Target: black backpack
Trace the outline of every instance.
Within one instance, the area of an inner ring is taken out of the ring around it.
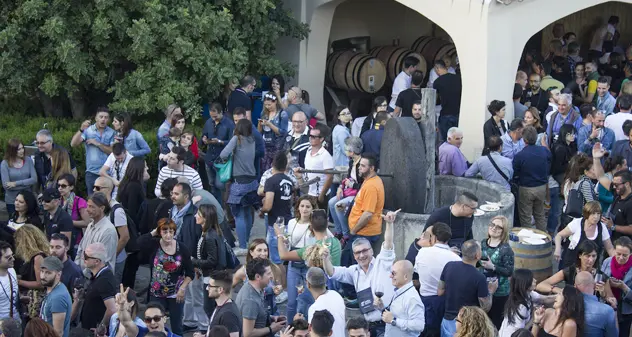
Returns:
[[[226,240],[223,235],[219,235],[216,232],[213,237],[216,241],[216,245],[219,251],[218,270],[223,270],[228,269],[233,270],[240,266],[241,264],[239,260]]]
[[[126,217],[128,230],[130,238],[127,243],[125,248],[126,252],[138,252],[140,249],[137,243],[137,239],[139,235],[137,227],[135,223],[128,213],[119,202],[112,207],[110,214],[110,220],[113,225],[114,223],[115,211],[121,207],[125,213]],[[117,233],[118,236],[118,230]]]

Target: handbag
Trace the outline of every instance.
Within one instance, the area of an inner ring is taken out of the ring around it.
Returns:
[[[224,183],[229,182],[232,177],[232,172],[233,164],[232,155],[227,158],[229,159],[222,162],[217,160],[221,159],[219,158],[214,162],[214,166],[217,170],[217,173],[219,177],[221,182]]]
[[[585,181],[580,181],[577,185],[569,191],[568,196],[566,203],[566,208],[564,214],[565,214],[574,218],[580,218],[582,217],[584,202],[584,196],[580,189],[581,189],[581,183]]]

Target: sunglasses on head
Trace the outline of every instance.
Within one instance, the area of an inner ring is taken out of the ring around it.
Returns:
[[[163,318],[165,316],[159,315],[151,317],[146,317],[144,318],[144,322],[148,324],[152,322],[152,320],[156,323],[160,322]]]

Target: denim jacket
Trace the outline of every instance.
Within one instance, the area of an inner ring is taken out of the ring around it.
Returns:
[[[96,146],[85,143],[88,139],[94,139],[98,142],[106,146],[110,146],[113,144],[115,132],[112,128],[106,126],[103,133],[99,132],[95,124],[85,129],[82,135],[86,152],[86,171],[98,175],[100,169],[104,164],[107,159],[108,155]]]
[[[621,310],[621,314],[626,315],[632,314],[632,292],[629,292],[626,296],[621,298],[620,303]],[[603,273],[609,277],[613,276],[612,275],[611,268],[611,263],[612,257],[608,257],[603,261],[601,269]],[[624,277],[623,282],[627,285],[632,288],[632,272],[629,271]]]
[[[126,150],[134,157],[141,157],[146,155],[150,153],[151,151],[150,147],[144,139],[141,133],[134,129],[132,129],[124,140],[123,142]]]
[[[225,114],[220,122],[216,124],[212,118],[209,118],[206,122],[203,129],[203,135],[210,139],[216,138],[224,142],[221,144],[211,144],[207,145],[207,152],[205,158],[207,165],[212,166],[214,161],[219,155],[225,146],[232,138],[235,125]],[[199,140],[202,141],[203,137]]]
[[[592,123],[581,127],[577,132],[577,142],[578,150],[592,157],[592,148],[596,142],[600,142],[603,148],[610,152],[612,151],[615,139],[614,131],[609,128],[605,127],[601,128],[600,137],[591,141],[588,139],[592,131]]]
[[[616,316],[615,312],[609,305],[599,302],[596,296],[592,295],[583,294],[584,300],[584,314],[585,318],[584,327],[584,336],[593,336],[616,337],[619,335],[615,316]]]

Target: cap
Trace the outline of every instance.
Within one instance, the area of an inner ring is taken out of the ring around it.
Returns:
[[[306,279],[307,281],[310,285],[318,287],[325,286],[327,282],[327,278],[324,271],[320,268],[316,267],[310,267],[308,271],[307,270]]]
[[[61,199],[61,195],[57,188],[47,188],[42,194],[42,200],[46,202],[50,202],[52,200],[57,199]]]
[[[40,268],[46,269],[50,271],[62,271],[63,269],[63,264],[60,259],[54,256],[51,256],[44,258],[42,263],[41,264]]]

